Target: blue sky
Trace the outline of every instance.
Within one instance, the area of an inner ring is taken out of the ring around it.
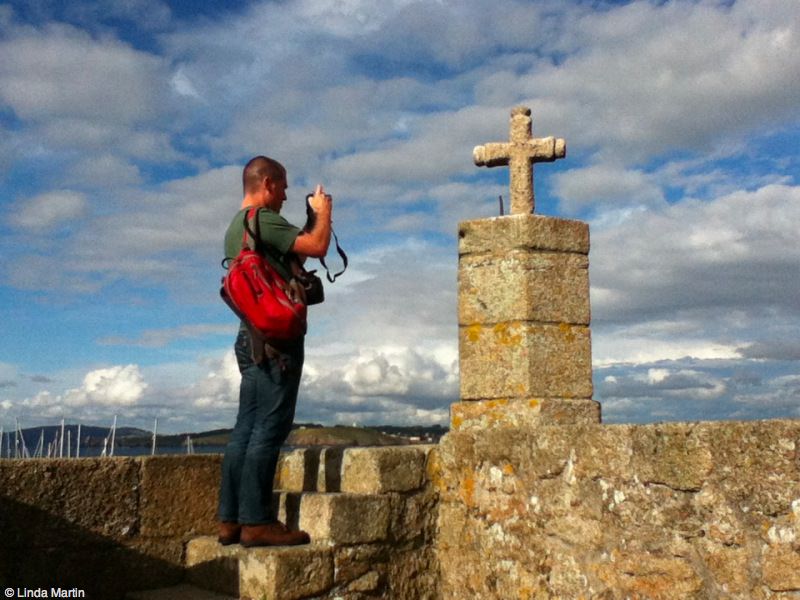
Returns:
[[[470,158],[473,145],[506,138],[509,108],[522,103],[532,108],[534,133],[566,138],[568,158],[536,168],[537,212],[590,222],[595,395],[608,422],[800,417],[800,183],[797,176],[800,151],[800,5],[795,0],[620,2],[433,1],[291,0],[280,2],[166,2],[155,0],[38,1],[0,3],[0,310],[0,426],[71,422],[141,426],[176,432],[233,425],[239,380],[231,349],[237,322],[218,298],[222,236],[241,199],[240,168],[252,155],[267,154],[285,163],[290,177],[286,218],[303,222],[303,195],[321,181],[335,198],[334,226],[352,261],[347,274],[327,289],[327,302],[312,309],[306,366],[297,419],[327,423],[445,423],[458,391],[455,234],[459,220],[496,215],[498,194],[508,195],[506,169],[477,169]]]

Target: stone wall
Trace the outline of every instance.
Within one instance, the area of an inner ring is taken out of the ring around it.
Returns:
[[[197,455],[126,458],[111,458],[0,460],[0,586],[31,589],[56,587],[85,589],[87,598],[112,599],[125,597],[125,592],[165,587],[188,580],[235,595],[228,587],[238,588],[239,566],[228,572],[209,566],[197,568],[209,556],[216,556],[221,547],[216,543],[216,515],[221,455]],[[309,531],[315,543],[286,553],[228,547],[230,556],[264,557],[259,573],[271,565],[280,571],[278,578],[285,589],[278,598],[307,598],[304,589],[314,590],[313,597],[358,599],[362,598],[433,599],[438,597],[438,572],[434,545],[438,500],[427,471],[432,445],[377,448],[300,449],[282,453],[276,475],[274,501],[283,521]],[[315,554],[323,557],[328,574],[318,580],[309,579],[306,562]],[[269,582],[258,581],[254,588],[269,589]]]
[[[84,589],[88,598],[118,598],[127,590],[161,586],[182,581],[184,543],[195,536],[215,532],[216,499],[221,457],[211,455],[130,458],[0,460],[0,587],[55,587]]]
[[[356,509],[341,512],[357,519],[359,500],[334,490],[363,493],[364,507],[383,493],[389,534],[374,542],[347,543],[348,528],[324,534],[343,541],[330,549],[335,564],[333,588],[348,587],[350,596],[403,598],[596,599],[694,598],[767,599],[800,597],[800,421],[684,423],[640,426],[549,425],[481,430],[470,428],[449,433],[431,453],[423,480],[406,481],[406,463],[383,448],[379,463],[363,448],[344,458],[342,481],[326,478],[331,497],[314,496],[311,505],[349,502]],[[0,461],[0,584],[7,586],[82,588],[90,598],[117,598],[128,590],[166,586],[183,580],[186,543],[195,536],[213,534],[219,455],[134,458]],[[303,489],[320,473],[302,451],[283,456],[278,484]],[[309,512],[302,520],[324,522]]]
[[[438,551],[441,567],[441,587],[443,599],[492,598],[637,599],[800,598],[800,421],[682,423],[640,426],[546,426],[451,432],[440,442],[435,478],[440,494]]]

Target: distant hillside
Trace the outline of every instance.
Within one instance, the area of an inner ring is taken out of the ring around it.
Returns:
[[[290,434],[286,444],[293,446],[373,446],[400,445],[410,443],[408,438],[384,433],[368,428],[339,426],[325,427],[314,425],[298,425]],[[227,429],[191,434],[193,446],[222,446],[227,444],[231,430]],[[158,446],[179,446],[186,441],[186,434],[172,436],[159,436]],[[134,439],[128,439],[128,443],[133,443]]]
[[[45,448],[61,435],[61,425],[49,425],[48,426],[34,427],[23,429],[22,433],[26,447],[31,451],[38,445],[43,435]],[[93,426],[81,425],[80,433],[82,446],[102,446],[105,438],[109,436],[110,428]],[[131,438],[144,438],[151,439],[152,434],[145,430],[129,427],[118,427],[115,436],[115,445],[129,445],[122,442]],[[69,438],[74,447],[78,433],[78,424],[69,424],[64,426],[64,439]],[[15,431],[6,431],[3,435],[3,447],[10,442],[13,447],[15,436]]]
[[[361,427],[336,426],[326,427],[311,423],[297,423],[294,427],[286,444],[296,446],[378,446],[436,442],[448,430],[441,426],[395,426]],[[185,445],[187,436],[191,437],[194,446],[224,446],[228,441],[232,429],[219,429],[202,432],[157,435],[157,447],[179,447]],[[149,447],[152,443],[152,432],[132,427],[120,427],[116,429],[115,442],[117,447]],[[30,452],[36,447],[43,432],[45,448],[60,435],[61,426],[50,426],[24,428],[23,437]],[[81,447],[103,446],[109,434],[109,428],[81,425]],[[74,448],[77,434],[77,424],[65,425],[65,439],[68,431]],[[4,432],[3,448],[14,444],[14,432]]]
[[[407,438],[386,434],[367,428],[336,426],[334,427],[327,427],[296,429],[292,431],[287,441],[287,445],[298,446],[375,446],[402,445],[410,443]]]

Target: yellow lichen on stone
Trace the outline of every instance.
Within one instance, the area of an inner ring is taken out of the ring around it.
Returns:
[[[475,482],[474,475],[470,472],[465,472],[464,477],[461,482],[460,489],[460,494],[464,502],[468,506],[472,506],[475,488]]]
[[[447,489],[447,485],[443,475],[443,470],[438,452],[434,451],[429,455],[429,459],[426,466],[426,471],[428,478],[432,484],[439,492],[443,492]]]
[[[534,409],[538,407],[540,403],[539,400],[535,399],[531,399],[530,401],[529,399],[529,406]]]
[[[289,465],[286,464],[286,462],[283,462],[279,471],[279,480],[283,486],[289,479],[291,471]]]
[[[456,430],[460,428],[463,422],[463,418],[457,415],[452,415],[451,420],[451,424],[452,428]]]
[[[477,324],[471,325],[466,329],[466,335],[467,339],[471,342],[478,342],[480,338],[481,330],[481,326]]]
[[[504,474],[509,475],[511,475],[515,473],[514,466],[509,463],[508,463],[504,465],[502,470]]]
[[[514,345],[519,345],[522,341],[522,336],[518,333],[513,333],[514,329],[512,325],[508,323],[498,323],[493,328],[496,340],[498,344],[509,346]]]
[[[486,406],[491,409],[493,409],[505,406],[508,404],[508,400],[504,399],[494,399],[496,400],[491,400],[487,402]]]
[[[561,322],[558,327],[560,331],[564,336],[568,342],[573,342],[575,338],[575,335],[572,328],[569,324]]]

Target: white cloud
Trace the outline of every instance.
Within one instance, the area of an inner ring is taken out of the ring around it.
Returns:
[[[553,176],[556,195],[560,198],[560,207],[568,213],[574,213],[587,206],[596,209],[598,205],[609,204],[625,206],[663,208],[665,200],[661,186],[654,182],[652,177],[639,170],[627,169],[614,165],[594,165],[586,167],[576,168],[561,172]]]
[[[399,7],[411,4],[413,0],[395,0],[384,2],[378,5],[368,0],[301,0],[295,3],[296,17],[307,23],[317,24],[322,32],[344,37],[354,36],[369,31],[374,31],[386,21],[388,15],[392,13]]]
[[[67,242],[59,241],[55,252],[55,241],[41,240],[39,244],[51,243],[51,252],[45,247],[35,247],[36,254],[23,254],[5,266],[9,280],[16,286],[25,289],[57,290],[69,293],[91,293],[114,281],[143,282],[172,286],[177,290],[197,290],[198,285],[206,286],[219,281],[219,272],[212,271],[222,258],[222,240],[225,229],[240,203],[240,166],[215,169],[196,176],[168,182],[152,192],[124,191],[107,203],[96,217],[81,221]],[[207,279],[198,281],[198,271]],[[199,257],[202,262],[199,267],[194,266]],[[34,250],[26,244],[21,250]]]
[[[637,321],[641,319],[674,318],[685,310],[761,309],[768,307],[793,312],[796,307],[796,282],[799,278],[800,250],[794,241],[796,234],[795,224],[800,217],[800,187],[771,185],[752,192],[739,192],[707,202],[684,201],[657,212],[635,213],[621,225],[592,233],[592,280],[597,286],[592,296],[595,321]]]
[[[71,390],[66,393],[63,400],[67,406],[80,406],[90,404],[94,404],[110,406],[127,406],[132,405],[142,398],[147,386],[137,365],[128,365],[126,366],[117,366],[91,371],[85,376],[82,388]]]
[[[661,334],[642,335],[634,330],[647,328],[648,322],[641,327],[624,327],[607,330],[596,328],[593,337],[593,365],[598,368],[619,364],[628,364],[632,365],[651,363],[663,360],[676,360],[688,357],[705,360],[738,358],[741,350],[737,344],[726,344],[713,340],[718,331],[716,324],[705,331],[698,331],[697,322],[692,320],[694,334],[681,337],[665,337]]]
[[[724,379],[712,376],[708,373],[693,369],[650,368],[645,372],[605,379],[602,386],[604,399],[616,399],[623,398],[627,399],[644,398],[676,398],[682,401],[714,400],[718,398],[728,390]]]
[[[42,194],[18,203],[9,213],[8,221],[17,227],[44,232],[50,232],[68,222],[86,215],[88,204],[86,197],[81,193],[68,190],[60,190]]]
[[[795,338],[786,340],[776,339],[765,341],[752,342],[739,349],[740,355],[745,358],[761,360],[786,360],[795,361],[800,360],[800,340]]]
[[[238,406],[239,388],[241,378],[234,352],[230,350],[224,354],[222,360],[211,365],[211,369],[204,378],[194,384],[185,392],[188,400],[195,409],[204,410],[232,409]],[[227,427],[232,427],[234,422],[231,422]]]
[[[372,424],[444,423],[447,419],[450,403],[456,400],[458,392],[457,362],[453,348],[443,346],[434,350],[394,346],[375,346],[363,349],[355,356],[316,358],[312,355],[306,362],[298,407],[298,419],[303,420],[330,423],[349,423],[353,421]]]
[[[65,181],[74,185],[80,185],[94,187],[101,187],[108,186],[111,181],[114,186],[136,185],[143,181],[138,167],[134,164],[120,157],[110,154],[102,154],[79,161],[65,173]]]
[[[81,387],[69,389],[62,394],[53,393],[49,390],[41,390],[33,396],[11,403],[5,409],[6,415],[14,414],[18,415],[23,414],[39,419],[51,419],[56,417],[81,415],[92,420],[107,411],[124,411],[135,407],[142,398],[148,387],[138,366],[132,364],[124,366],[120,365],[92,370],[85,374]]]
[[[0,69],[0,100],[12,108],[19,117],[36,121],[57,118],[77,118],[115,122],[132,123],[151,120],[162,114],[164,101],[165,65],[161,59],[110,39],[95,40],[85,33],[69,26],[51,24],[40,29],[24,28],[0,42],[0,52],[4,57]]]
[[[800,10],[784,7],[785,21],[773,20],[769,11],[756,10],[757,2],[737,2],[732,9],[720,5],[683,1],[656,5],[644,2],[635,2],[579,20],[573,32],[581,42],[582,50],[570,55],[562,64],[530,73],[523,81],[532,97],[560,98],[563,104],[542,104],[544,115],[556,114],[571,138],[596,147],[608,158],[638,160],[673,149],[708,150],[727,136],[765,128],[796,111],[792,98],[800,93],[800,38],[797,34]]]

